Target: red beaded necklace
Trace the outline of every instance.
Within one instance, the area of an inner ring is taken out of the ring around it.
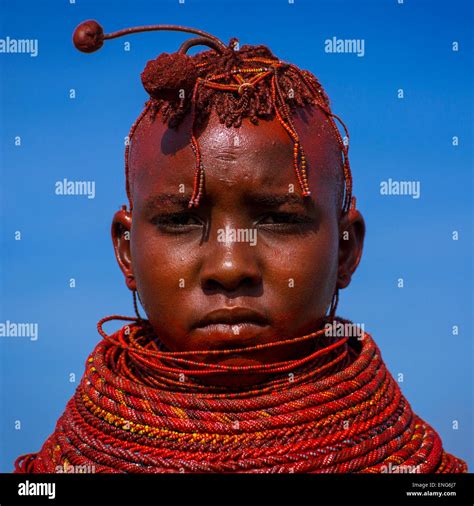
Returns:
[[[15,463],[15,472],[67,472],[71,465],[110,473],[215,472],[285,473],[308,472],[320,473],[335,472],[410,472],[429,473],[467,472],[465,462],[445,452],[438,434],[414,413],[382,361],[379,349],[367,333],[360,341],[346,338],[327,338],[320,331],[294,340],[317,339],[321,347],[303,359],[264,366],[235,367],[210,365],[195,362],[190,358],[201,352],[165,352],[145,321],[136,321],[109,336],[100,328],[106,318],[98,324],[104,338],[88,358],[85,373],[77,390],[58,422],[55,430],[38,453],[20,456]],[[260,370],[270,375],[266,381],[251,387],[232,389],[199,384],[199,377],[209,373],[244,374]],[[274,343],[244,349],[248,350],[281,345]]]

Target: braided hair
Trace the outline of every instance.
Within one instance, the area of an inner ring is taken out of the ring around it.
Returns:
[[[143,85],[150,97],[144,109],[132,126],[125,152],[126,189],[131,210],[133,206],[130,187],[129,152],[134,133],[143,118],[149,115],[153,121],[158,114],[169,128],[177,128],[187,115],[191,113],[191,144],[196,160],[193,191],[188,207],[198,206],[204,190],[204,169],[198,141],[195,132],[204,125],[213,110],[221,122],[228,127],[240,127],[244,118],[248,118],[253,124],[258,124],[259,119],[271,119],[276,116],[293,141],[293,164],[303,197],[311,195],[308,182],[306,156],[292,118],[297,107],[317,106],[326,116],[333,130],[343,157],[342,175],[344,183],[341,214],[346,213],[355,203],[352,193],[352,178],[348,156],[348,144],[344,142],[335,120],[341,123],[348,141],[348,131],[341,119],[331,112],[329,99],[317,78],[309,71],[299,69],[296,65],[281,61],[265,45],[245,45],[238,49],[238,39],[232,38],[227,46],[216,37],[200,30],[172,25],[159,25],[131,28],[105,35],[102,28],[96,21],[86,21],[76,28],[73,39],[77,48],[84,52],[92,52],[100,48],[105,40],[141,31],[162,30],[175,30],[198,34],[200,37],[190,39],[183,43],[177,52],[171,54],[163,53],[153,60],[149,61],[141,75]],[[189,49],[197,45],[206,45],[211,49],[192,55],[186,54]]]

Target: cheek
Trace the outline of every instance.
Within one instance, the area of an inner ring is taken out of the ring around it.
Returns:
[[[150,320],[155,320],[158,316],[161,320],[175,314],[176,300],[182,297],[182,291],[187,288],[189,277],[189,266],[192,259],[189,251],[175,240],[171,241],[158,237],[151,226],[138,225],[132,229],[131,240],[131,252],[133,269],[142,304]]]
[[[273,273],[268,279],[276,279],[281,289],[274,290],[280,292],[276,302],[280,309],[278,317],[282,324],[287,320],[292,320],[295,324],[304,325],[315,319],[323,317],[332,299],[337,278],[338,262],[338,227],[328,224],[321,226],[317,233],[310,234],[295,243],[288,244],[288,248],[279,248],[279,253],[268,266],[268,271]]]

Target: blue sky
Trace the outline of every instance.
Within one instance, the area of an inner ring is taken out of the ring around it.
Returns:
[[[162,52],[174,52],[187,37],[184,33],[163,32],[135,35],[109,42],[98,52],[87,56],[75,50],[70,42],[74,26],[86,19],[97,19],[108,32],[135,25],[162,23],[186,25],[209,31],[226,42],[235,35],[242,44],[266,44],[280,58],[315,73],[331,98],[333,111],[343,118],[351,134],[350,158],[354,177],[354,191],[368,227],[363,260],[350,287],[341,294],[339,314],[356,322],[363,322],[378,344],[393,375],[403,374],[402,389],[415,411],[439,431],[446,449],[467,460],[473,467],[472,314],[473,77],[472,4],[468,1],[377,0],[369,1],[328,0],[218,1],[195,0],[131,1],[9,1],[1,1],[0,37],[38,39],[38,55],[0,53],[1,215],[0,321],[38,322],[41,336],[37,341],[1,337],[0,382],[1,432],[0,471],[9,472],[17,455],[38,450],[53,428],[83,373],[85,359],[99,339],[95,326],[100,317],[110,314],[132,314],[131,298],[114,259],[109,233],[111,216],[125,201],[123,166],[123,140],[147,98],[139,77],[147,61]],[[96,198],[60,198],[54,194],[56,180],[95,180]],[[390,179],[420,181],[421,198],[380,195],[380,182]],[[365,55],[325,53],[325,41],[333,37],[365,40]],[[459,335],[452,336],[452,325],[459,325]],[[397,279],[404,278],[405,288],[397,288]],[[76,278],[76,288],[69,288],[69,278]],[[398,89],[404,90],[404,99],[396,98]],[[69,99],[69,89],[76,91],[76,99]],[[123,51],[125,41],[131,42],[130,51]],[[452,136],[459,137],[459,145],[453,147]],[[452,231],[458,231],[459,240],[452,240]],[[16,231],[21,231],[21,241],[14,240]],[[21,146],[14,146],[16,137],[21,136]],[[459,51],[453,51],[453,42],[459,42]],[[15,430],[16,420],[21,421],[21,430]]]

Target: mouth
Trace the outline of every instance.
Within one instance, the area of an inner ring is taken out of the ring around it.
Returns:
[[[245,308],[228,308],[212,311],[194,325],[194,331],[206,338],[212,338],[212,343],[210,343],[210,348],[221,348],[223,343],[227,349],[238,348],[257,344],[259,335],[269,326],[269,322],[267,318],[255,311]]]
[[[245,346],[251,346],[255,344],[259,335],[266,326],[249,322],[241,322],[232,324],[222,323],[216,323],[197,327],[196,331],[201,335],[206,335],[215,339],[215,343],[221,340],[229,341],[229,348],[237,348]]]

